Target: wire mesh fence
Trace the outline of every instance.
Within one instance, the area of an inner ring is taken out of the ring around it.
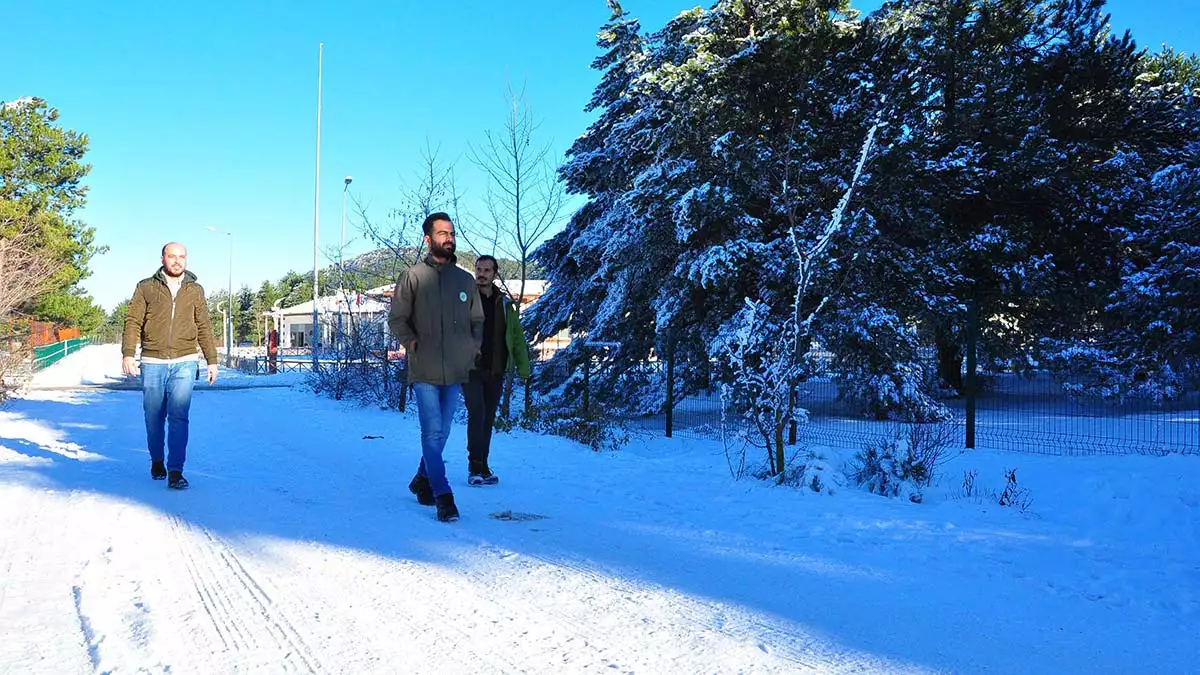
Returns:
[[[1070,393],[1049,371],[1031,370],[1020,372],[990,371],[979,374],[973,396],[949,394],[937,398],[956,430],[956,443],[963,447],[1060,455],[1131,454],[1200,454],[1200,391],[1189,391],[1172,400],[1155,401],[1146,399],[1105,400]],[[556,418],[585,420],[606,416],[634,434],[720,439],[723,430],[753,431],[748,420],[723,402],[719,387],[676,398],[667,395],[670,365],[667,360],[649,360],[635,364],[635,376],[619,382],[617,391],[603,391],[612,380],[600,376],[606,365],[601,357],[572,369],[564,360],[551,358],[533,361],[533,387],[515,380],[506,401],[509,420],[523,419],[526,424],[554,423]],[[830,370],[797,385],[797,402],[807,418],[788,431],[792,444],[832,444],[855,447],[895,437],[901,421],[877,418],[844,394],[844,379],[833,371],[830,358]],[[409,399],[403,358],[362,364],[373,373],[368,379],[387,391],[389,404],[403,410]],[[252,375],[312,370],[311,354],[288,354],[275,357],[249,356],[237,359],[236,367]],[[640,400],[647,400],[645,387],[659,387],[661,405],[639,413],[620,403],[623,398],[632,398],[637,387]],[[357,365],[321,359],[320,369],[353,370]],[[922,364],[932,379],[936,377],[937,361],[932,357]],[[546,382],[559,383],[548,393]]]
[[[948,395],[937,399],[946,409],[960,447],[1063,455],[1200,453],[1200,391],[1191,391],[1173,400],[1157,401],[1142,399],[1104,400],[1069,393],[1048,371],[992,372],[981,374],[974,398],[973,443],[968,443],[969,395]],[[791,443],[821,443],[858,446],[896,436],[899,420],[876,418],[845,396],[837,373],[830,372],[797,385],[797,404],[806,411],[807,419],[790,430]],[[723,402],[719,388],[696,392],[672,401],[666,394],[668,364],[664,361],[648,361],[640,366],[652,372],[648,379],[663,388],[663,407],[653,413],[636,415],[617,407],[603,412],[617,416],[625,427],[639,433],[719,439],[723,429],[747,429],[750,423]],[[564,373],[562,362],[537,362],[534,371],[558,380],[573,378],[578,390],[575,401],[586,407],[589,400],[615,399],[596,390],[600,379],[582,372]],[[935,374],[936,361],[923,364]]]

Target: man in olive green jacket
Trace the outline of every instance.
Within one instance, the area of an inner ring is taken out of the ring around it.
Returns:
[[[498,405],[502,394],[506,373],[514,371],[522,380],[530,377],[529,350],[515,305],[495,283],[497,276],[497,261],[492,255],[482,255],[477,258],[475,265],[475,280],[484,313],[483,338],[481,353],[467,383],[462,386],[468,412],[468,486],[495,485],[500,481],[489,465],[490,447]]]
[[[437,506],[437,518],[442,521],[458,520],[459,515],[446,475],[443,453],[450,432],[457,400],[479,353],[482,339],[483,313],[472,274],[456,266],[454,225],[446,213],[433,213],[423,223],[424,238],[429,254],[423,261],[411,267],[397,283],[390,306],[388,323],[392,336],[405,347],[408,376],[417,401],[422,440],[422,458],[416,474],[409,486],[420,504]]]
[[[189,433],[190,402],[194,380],[198,377],[198,345],[207,363],[207,378],[210,385],[217,377],[217,358],[210,318],[203,290],[193,273],[186,271],[187,251],[181,244],[173,242],[163,247],[160,268],[153,276],[138,283],[129,304],[122,339],[122,370],[127,375],[140,375],[143,394],[143,404],[152,479],[167,479],[168,488],[181,489],[188,487],[188,481],[182,476]],[[139,342],[141,346],[141,365],[135,358]],[[164,466],[164,443],[167,451]]]

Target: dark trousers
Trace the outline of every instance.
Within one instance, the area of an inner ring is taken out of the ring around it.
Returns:
[[[468,413],[467,443],[470,471],[487,469],[491,440],[498,406],[503,388],[503,377],[494,375],[488,371],[473,370],[467,383],[462,386],[463,393]]]

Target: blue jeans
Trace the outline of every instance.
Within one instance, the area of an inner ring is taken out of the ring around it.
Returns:
[[[452,492],[447,479],[443,454],[450,432],[456,405],[461,393],[461,385],[442,386],[419,382],[412,385],[417,402],[422,444],[422,457],[417,473],[428,477],[435,496]]]
[[[164,440],[168,451],[166,466],[169,471],[182,471],[186,458],[186,449],[189,432],[189,413],[193,384],[197,376],[198,361],[172,364],[141,364],[141,373],[144,410],[148,448],[152,461],[160,462],[164,461]]]

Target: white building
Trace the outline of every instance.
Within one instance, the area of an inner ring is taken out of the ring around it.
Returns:
[[[318,343],[326,347],[332,347],[338,330],[338,320],[341,316],[343,332],[348,332],[351,320],[362,330],[376,331],[381,339],[388,335],[387,316],[395,284],[388,284],[360,292],[347,291],[345,298],[340,292],[319,298],[318,305],[320,332]],[[268,313],[280,330],[280,348],[309,348],[312,344],[312,319],[313,301],[308,301],[291,307],[276,309]],[[525,311],[545,293],[547,281],[530,279],[525,281],[521,312]],[[546,358],[570,342],[569,334],[566,330],[547,339],[539,347],[542,358]],[[498,282],[509,296],[516,296],[522,289],[519,281]]]
[[[326,348],[332,347],[340,326],[343,333],[348,333],[353,325],[361,332],[365,331],[377,333],[381,339],[386,333],[386,322],[389,302],[379,299],[379,294],[391,285],[363,292],[346,291],[344,295],[341,291],[317,299],[319,329],[317,343]],[[276,309],[269,313],[279,331],[280,348],[310,348],[313,343],[313,300],[289,307]]]

